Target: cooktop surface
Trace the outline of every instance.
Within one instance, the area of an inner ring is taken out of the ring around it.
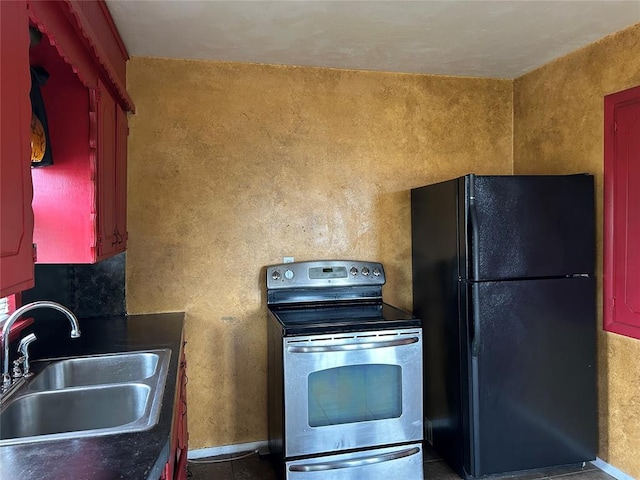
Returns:
[[[414,318],[411,314],[389,304],[380,302],[378,303],[365,303],[315,306],[311,305],[293,306],[271,306],[269,310],[282,329],[284,335],[297,335],[321,333],[331,333],[404,328],[415,328],[421,326],[421,320]]]

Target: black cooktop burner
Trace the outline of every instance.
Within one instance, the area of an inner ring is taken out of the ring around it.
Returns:
[[[421,327],[421,322],[410,314],[393,306],[382,303],[360,303],[316,306],[312,305],[292,306],[271,306],[269,310],[282,329],[282,334],[286,336],[296,335],[323,334],[359,331],[367,331],[391,329]]]

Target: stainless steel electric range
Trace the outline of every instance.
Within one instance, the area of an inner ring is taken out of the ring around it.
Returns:
[[[420,320],[405,312],[382,301],[382,287],[386,281],[383,266],[373,262],[332,260],[289,263],[266,267],[269,358],[268,374],[269,432],[269,449],[280,477],[292,480],[307,479],[359,480],[393,478],[422,479],[423,412],[422,407],[422,333]]]

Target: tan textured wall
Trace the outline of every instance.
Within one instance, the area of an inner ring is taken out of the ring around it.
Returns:
[[[596,176],[597,191],[598,247],[597,260],[599,315],[597,328],[599,332],[599,412],[600,440],[599,457],[636,478],[640,478],[640,341],[602,332],[602,239],[603,133],[603,96],[640,84],[640,23],[560,59],[517,79],[514,83],[514,174],[524,174],[589,172]]]
[[[373,259],[385,263],[388,279],[384,294],[388,301],[410,309],[411,303],[409,188],[468,173],[512,174],[512,82],[508,81],[161,59],[133,58],[128,67],[128,86],[138,112],[130,117],[127,282],[127,309],[131,313],[183,310],[187,312],[187,336],[190,449],[267,439],[266,388],[266,321],[262,266],[280,262],[285,254],[300,260],[323,258]]]

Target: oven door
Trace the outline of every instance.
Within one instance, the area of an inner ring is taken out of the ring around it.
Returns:
[[[284,338],[284,377],[285,457],[292,457],[422,440],[422,329],[393,330]]]

